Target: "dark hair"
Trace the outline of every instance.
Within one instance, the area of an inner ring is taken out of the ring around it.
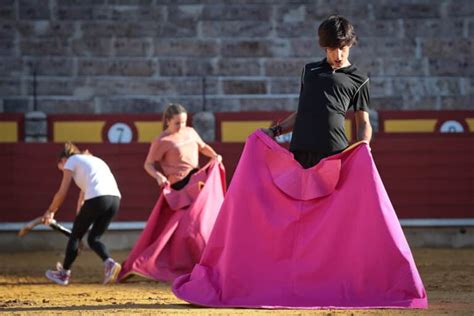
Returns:
[[[163,113],[163,130],[166,130],[168,127],[168,120],[169,120],[175,115],[183,113],[187,113],[186,109],[181,105],[176,103],[170,103],[167,107]]]
[[[319,43],[321,47],[334,48],[341,48],[345,46],[351,46],[357,43],[357,38],[354,29],[352,25],[348,20],[341,16],[337,15],[332,15],[322,22],[318,29]]]
[[[58,156],[58,160],[60,160],[63,158],[68,158],[76,154],[80,154],[82,153],[77,146],[73,144],[74,143],[68,141],[64,144],[64,148],[61,151]]]

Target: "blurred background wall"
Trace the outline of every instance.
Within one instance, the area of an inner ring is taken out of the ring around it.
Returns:
[[[207,0],[0,0],[0,112],[27,112],[35,109],[47,113],[160,112],[168,101],[180,102],[192,112],[207,111],[264,111],[296,109],[301,69],[306,62],[317,60],[325,56],[317,44],[316,28],[330,13],[344,14],[355,26],[360,42],[352,51],[352,61],[368,72],[371,78],[372,108],[376,110],[397,109],[472,109],[474,89],[474,4],[472,0],[330,0],[241,0],[235,1]],[[34,90],[33,73],[37,75],[37,103],[33,101]]]

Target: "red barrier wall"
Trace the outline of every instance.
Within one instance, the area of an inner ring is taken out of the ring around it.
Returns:
[[[390,197],[400,218],[474,218],[474,138],[469,134],[428,134],[412,135],[383,133],[376,136],[372,144],[373,154],[380,173]],[[13,222],[29,220],[43,213],[60,183],[61,173],[56,168],[56,156],[61,148],[61,144],[27,144],[23,143],[9,144],[0,144],[0,222]],[[155,181],[146,174],[142,167],[144,158],[148,149],[148,144],[130,143],[132,144],[79,144],[82,149],[88,148],[96,155],[107,161],[116,177],[123,195],[122,204],[117,220],[122,221],[142,221],[146,220],[159,194]],[[213,143],[214,148],[223,155],[229,181],[239,159],[243,144],[239,143]],[[64,205],[56,217],[61,220],[73,220],[78,189],[73,185]]]

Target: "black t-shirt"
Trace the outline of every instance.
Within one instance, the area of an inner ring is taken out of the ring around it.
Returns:
[[[308,151],[320,153],[327,156],[345,149],[348,145],[348,140],[345,133],[344,122],[346,113],[351,106],[354,111],[362,110],[367,112],[370,100],[369,93],[369,78],[353,65],[335,70],[334,71],[325,59],[321,61],[305,65],[302,75],[298,109],[290,146],[290,151]]]

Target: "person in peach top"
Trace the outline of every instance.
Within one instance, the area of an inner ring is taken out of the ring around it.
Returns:
[[[163,132],[152,142],[144,164],[144,168],[149,175],[155,179],[161,188],[166,184],[170,184],[173,189],[178,190],[183,188],[188,182],[192,174],[198,170],[199,153],[213,159],[217,159],[221,163],[222,157],[216,153],[214,149],[203,141],[196,131],[191,127],[186,126],[187,118],[187,114],[186,110],[182,105],[176,104],[170,104],[165,110],[163,116]],[[161,166],[162,173],[156,167],[156,162]]]

